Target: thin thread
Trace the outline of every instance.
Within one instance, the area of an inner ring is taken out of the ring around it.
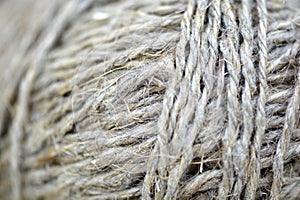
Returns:
[[[219,189],[219,194],[218,198],[223,199],[231,193],[235,183],[234,172],[234,156],[235,156],[233,151],[234,145],[238,137],[240,130],[240,126],[241,122],[240,117],[241,113],[240,103],[238,95],[239,91],[240,73],[241,67],[239,55],[237,48],[238,44],[238,28],[232,6],[229,1],[222,1],[221,6],[223,15],[223,19],[226,30],[224,37],[220,43],[220,47],[222,54],[224,58],[226,67],[229,74],[229,78],[228,83],[226,87],[227,95],[227,106],[228,120],[226,129],[224,135],[222,139],[223,147],[223,167],[224,165],[223,174],[223,179]]]

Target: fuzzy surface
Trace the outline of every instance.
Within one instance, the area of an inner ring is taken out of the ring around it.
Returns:
[[[300,134],[299,115],[300,73],[300,4],[298,0],[182,0],[8,0],[2,0],[0,4],[0,103],[0,199],[253,199],[297,199],[300,195]]]

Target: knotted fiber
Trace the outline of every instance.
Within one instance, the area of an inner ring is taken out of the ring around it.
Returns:
[[[49,1],[29,0],[2,0],[0,4],[0,140],[0,199],[253,199],[297,199],[300,195],[300,136],[299,113],[300,71],[300,2],[296,0],[93,0],[53,0]]]

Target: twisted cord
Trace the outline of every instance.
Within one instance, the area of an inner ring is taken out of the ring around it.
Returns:
[[[253,45],[253,39],[251,11],[250,0],[243,0],[241,3],[241,9],[239,9],[239,30],[243,39],[241,43],[239,52],[241,60],[242,72],[242,76],[244,80],[244,83],[241,97],[242,101],[241,105],[242,113],[243,126],[242,126],[240,139],[237,140],[235,144],[235,149],[234,151],[236,155],[234,163],[235,163],[235,168],[238,172],[237,177],[236,176],[237,181],[234,187],[233,193],[238,196],[240,196],[244,188],[247,183],[251,167],[249,165],[250,162],[249,157],[249,146],[251,137],[254,130],[254,101],[256,89],[256,70],[253,61],[252,57]],[[252,191],[250,192],[249,197],[251,200],[255,194],[255,189],[251,187]]]
[[[257,100],[254,135],[254,140],[251,147],[250,152],[250,163],[249,170],[251,171],[250,176],[249,182],[246,189],[246,198],[253,199],[255,196],[260,176],[261,164],[260,155],[262,140],[262,138],[265,132],[266,126],[266,91],[267,87],[266,74],[266,68],[268,55],[267,40],[267,13],[266,4],[265,0],[257,0],[257,8],[259,15],[258,35],[259,55],[259,62],[257,72],[259,86],[258,87],[259,94]]]
[[[239,54],[237,49],[238,45],[238,28],[232,6],[228,0],[222,1],[221,6],[223,17],[224,25],[226,29],[226,33],[225,34],[220,42],[220,47],[222,54],[224,58],[226,67],[229,74],[229,78],[228,83],[226,87],[227,95],[227,106],[226,104],[228,118],[227,125],[225,132],[222,139],[224,153],[223,154],[223,179],[221,184],[219,188],[219,198],[222,199],[226,198],[226,196],[230,194],[235,182],[234,173],[234,164],[233,160],[235,156],[233,150],[235,142],[237,139],[239,134],[241,121],[240,116],[240,110],[241,108],[239,100],[240,69],[241,69]]]
[[[46,54],[50,49],[56,41],[59,36],[70,19],[70,16],[76,15],[76,11],[81,12],[85,9],[76,9],[77,1],[72,1],[65,7],[67,8],[56,17],[52,26],[48,27],[50,31],[45,31],[42,39],[43,43],[39,43],[37,49],[35,58],[32,64],[32,68],[28,70],[25,76],[22,80],[20,86],[20,93],[18,97],[18,101],[19,103],[16,110],[16,116],[11,128],[10,133],[11,148],[10,165],[11,181],[13,186],[12,190],[12,198],[17,200],[21,198],[21,175],[20,171],[21,165],[21,158],[22,152],[21,145],[21,141],[24,136],[24,132],[23,127],[27,122],[28,118],[28,112],[30,95],[32,87],[34,80],[39,73],[42,69],[43,60]]]
[[[292,134],[295,130],[296,129],[298,124],[299,124],[299,109],[300,79],[300,70],[298,69],[297,79],[294,90],[293,95],[290,100],[286,110],[285,118],[282,133],[278,142],[276,150],[276,153],[274,157],[273,166],[273,179],[271,191],[271,199],[280,199],[280,192],[282,188],[283,184],[284,172],[284,163],[290,143],[290,139]],[[299,63],[296,64],[299,65]]]
[[[183,17],[181,37],[176,50],[176,56],[175,77],[170,87],[165,94],[164,104],[164,108],[158,122],[158,141],[154,152],[159,154],[158,160],[154,161],[150,158],[149,162],[150,168],[145,178],[143,192],[143,196],[149,200],[151,197],[151,188],[155,188],[154,194],[157,199],[169,199],[175,197],[178,192],[178,183],[183,174],[193,159],[193,143],[198,132],[203,123],[204,117],[204,111],[208,98],[208,88],[204,88],[202,94],[199,85],[204,70],[205,62],[198,57],[202,39],[200,32],[203,30],[204,21],[208,3],[207,1],[189,1],[187,10]],[[153,165],[158,165],[156,178],[154,179],[156,167]]]

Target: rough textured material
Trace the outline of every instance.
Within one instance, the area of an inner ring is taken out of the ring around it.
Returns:
[[[300,136],[299,113],[300,71],[300,2],[296,0],[129,0],[2,0],[0,4],[0,132],[0,199],[253,199],[297,199],[300,195]]]

